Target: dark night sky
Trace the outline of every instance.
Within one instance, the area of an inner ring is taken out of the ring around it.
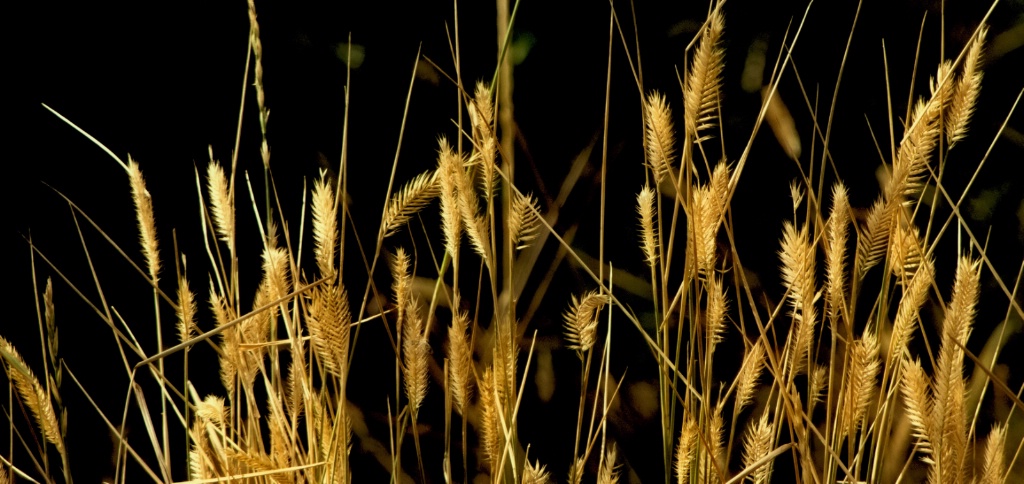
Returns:
[[[68,206],[45,183],[74,200],[141,264],[127,179],[114,161],[39,105],[46,102],[124,157],[127,152],[140,162],[155,200],[166,265],[165,290],[173,290],[172,228],[183,252],[198,261],[188,270],[195,281],[205,280],[205,257],[200,246],[194,164],[204,169],[210,144],[217,159],[229,161],[234,143],[249,25],[245,2],[28,2],[6,18],[8,98],[15,111],[7,116],[3,191],[9,220],[1,235],[11,270],[8,293],[17,310],[0,325],[32,363],[39,357],[27,244],[20,237],[30,231],[46,255],[93,299],[97,299]],[[303,178],[315,175],[321,155],[336,165],[341,147],[345,66],[335,52],[348,39],[366,50],[363,64],[351,72],[350,157],[358,182],[353,187],[353,205],[363,237],[374,235],[417,49],[450,73],[453,65],[444,28],[454,20],[450,2],[294,2],[257,2],[264,47],[271,161],[277,183],[295,214]],[[573,158],[601,134],[608,39],[608,7],[606,2],[544,2],[524,0],[519,15],[515,40],[533,46],[516,71],[514,104],[521,137],[517,182],[534,192],[555,191]],[[888,52],[895,111],[904,112],[915,47],[923,13],[928,10],[920,72],[931,75],[937,60],[938,10],[928,1],[865,4],[840,90],[832,153],[841,176],[854,190],[853,205],[866,208],[877,194],[874,172],[880,161],[867,123],[888,146],[882,39]],[[727,64],[723,105],[727,157],[735,161],[747,141],[760,99],[737,88],[748,45],[757,37],[768,41],[769,70],[791,18],[794,30],[805,8],[802,2],[729,1],[726,12]],[[741,246],[755,271],[774,271],[777,234],[789,206],[787,185],[799,173],[763,128],[734,205]],[[613,177],[609,197],[624,225],[622,265],[639,269],[640,255],[633,252],[633,197],[643,181],[638,94],[617,35],[614,46],[609,167]],[[636,4],[646,87],[667,93],[679,116],[683,112],[675,72],[706,6]],[[826,115],[856,2],[816,3],[794,54],[799,75],[822,116]],[[56,286],[63,351],[73,371],[92,389],[125,377],[107,328],[64,283]],[[455,89],[445,80],[415,80],[397,178],[400,183],[434,164],[437,136],[454,137]],[[999,142],[977,187],[1006,193],[990,220],[974,221],[982,238],[991,223],[993,252],[1007,261],[1001,275],[1012,281],[1024,251],[1015,218],[1024,179],[1006,171],[1009,161],[1024,159],[1020,138]],[[971,139],[951,165],[953,184],[969,175],[1024,82],[1011,66],[1020,61],[1019,51],[990,65]],[[151,295],[131,268],[89,227],[85,235],[110,303],[130,317],[151,318]],[[494,7],[490,2],[465,2],[459,6],[464,80],[490,78],[496,58]],[[71,396],[75,408],[70,425],[79,453],[92,446],[100,460],[90,464],[80,455],[72,464],[80,482],[96,482],[103,476],[109,440],[86,402]],[[254,184],[262,186],[254,96],[249,89],[239,163],[251,172]],[[810,115],[791,69],[779,89],[802,131],[805,167],[810,161]],[[947,46],[958,50],[986,9],[971,4],[949,8]],[[572,220],[596,220],[596,199],[592,187],[584,186],[566,216]],[[992,36],[1019,22],[1024,6],[1005,1],[993,18]],[[118,382],[108,404],[118,410],[125,386]],[[596,224],[581,227],[580,240],[596,239]],[[635,52],[631,22],[624,21],[631,52]],[[41,278],[56,274],[36,259]],[[926,92],[925,74],[921,74],[914,95]],[[1024,117],[1019,112],[1011,123],[1020,134]],[[814,164],[820,163],[820,139],[815,145]],[[600,169],[600,155],[594,154],[591,166]],[[65,394],[78,393],[66,379]],[[625,1],[620,18],[630,18]]]

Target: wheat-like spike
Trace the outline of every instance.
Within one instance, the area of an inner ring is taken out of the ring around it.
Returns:
[[[234,228],[234,204],[229,192],[230,185],[224,170],[217,161],[211,160],[207,168],[207,188],[210,200],[210,205],[215,229],[220,239],[226,242],[231,247]]]
[[[195,318],[196,312],[195,299],[195,295],[189,288],[187,279],[182,275],[179,280],[179,284],[177,296],[178,300],[177,316],[178,320],[177,327],[180,342],[184,342],[192,338],[196,333],[197,327]]]
[[[260,368],[260,363],[267,351],[265,344],[269,341],[270,326],[277,320],[278,308],[273,308],[244,318],[238,325],[239,343],[249,347],[240,353],[238,370],[240,380],[245,384],[245,388],[250,388]],[[253,300],[253,307],[261,307],[276,299],[272,294],[272,284],[270,276],[266,275]]]
[[[686,77],[684,93],[685,111],[685,128],[694,141],[699,141],[698,134],[699,132],[715,126],[724,64],[724,50],[718,45],[724,28],[724,18],[720,8],[716,6],[709,15],[700,43],[693,55],[693,60]]]
[[[941,341],[934,378],[935,404],[932,410],[932,419],[938,426],[935,442],[938,453],[938,476],[942,482],[963,482],[966,472],[967,440],[967,415],[964,407],[965,387],[963,372],[964,353],[961,347],[966,344],[974,321],[979,291],[979,263],[965,256],[960,258],[956,273],[952,296],[943,325]]]
[[[659,186],[669,174],[675,152],[675,133],[673,125],[671,109],[663,95],[656,90],[648,94],[645,104],[645,119],[647,143],[647,162],[651,168],[655,178],[655,186]]]
[[[690,482],[690,472],[694,455],[698,447],[698,430],[697,423],[688,416],[684,416],[684,423],[677,442],[674,457],[674,468],[677,478],[676,480],[677,484],[682,484]]]
[[[809,397],[812,402],[821,402],[828,384],[828,368],[824,365],[812,364],[809,373],[808,393]]]
[[[710,186],[700,186],[692,192],[693,197],[692,204],[691,219],[688,236],[693,244],[698,273],[706,278],[714,269],[716,254],[716,237],[719,217],[721,213],[718,198],[712,191]]]
[[[753,402],[753,398],[757,388],[759,378],[765,366],[765,360],[764,356],[765,350],[764,346],[759,339],[750,349],[743,358],[743,362],[739,373],[737,377],[736,403],[737,407],[735,413],[739,413],[739,411],[748,405]]]
[[[591,349],[596,341],[596,331],[598,320],[598,314],[603,306],[607,303],[607,297],[596,291],[590,291],[578,299],[574,294],[569,308],[564,314],[565,337],[569,345],[569,349],[574,349],[580,354]]]
[[[206,426],[201,419],[195,419],[190,433],[189,434],[192,438],[192,445],[188,456],[190,472],[190,476],[196,479],[209,479],[218,477],[223,473],[214,469],[217,461],[214,457],[210,445],[209,439],[206,433]]]
[[[349,348],[351,314],[346,292],[341,285],[326,284],[319,287],[314,291],[310,305],[310,316],[308,323],[312,343],[318,357],[326,370],[338,378],[344,377],[347,372],[347,359]]]
[[[470,116],[476,153],[474,157],[475,161],[481,168],[481,190],[485,198],[491,198],[500,180],[496,169],[495,158],[497,150],[497,142],[493,127],[493,105],[489,89],[486,83],[482,81],[477,81],[475,89],[474,100],[468,104],[467,108]]]
[[[423,320],[419,313],[417,298],[409,298],[406,313],[406,320],[403,329],[403,347],[405,384],[410,407],[414,409],[418,409],[426,395],[428,379],[428,361],[430,348],[424,330]]]
[[[136,210],[142,248],[150,278],[157,282],[161,267],[152,201],[152,197],[146,188],[144,179],[137,162],[129,157],[128,171],[133,200]]]
[[[613,442],[606,449],[605,455],[598,473],[597,484],[617,484],[619,481],[619,474],[617,460],[617,450],[616,446]]]
[[[855,264],[857,268],[856,276],[858,281],[863,279],[867,271],[879,263],[885,255],[888,248],[895,205],[886,203],[885,196],[878,198],[869,210],[865,224],[858,234]]]
[[[716,468],[719,469],[723,468],[725,461],[723,441],[725,428],[721,405],[716,405],[712,410],[707,428],[708,434],[704,437],[707,444],[707,448],[700,448],[704,452],[699,452],[700,458],[700,466],[698,469],[698,476],[699,482],[709,482],[717,476]]]
[[[782,270],[783,281],[788,293],[788,297],[795,323],[792,331],[794,335],[791,362],[794,372],[801,367],[803,358],[808,350],[813,339],[814,326],[817,320],[815,305],[818,295],[815,289],[815,247],[811,243],[806,225],[798,231],[794,225],[787,221],[784,226],[782,245],[779,255],[783,263]]]
[[[1004,451],[1006,436],[1006,426],[997,423],[993,427],[987,438],[983,458],[981,475],[979,481],[980,484],[998,484],[1002,483],[1006,470]]]
[[[305,341],[303,341],[301,328],[298,328],[295,334],[296,339],[291,346],[291,360],[289,364],[288,379],[288,384],[285,391],[285,400],[290,417],[294,422],[304,412],[304,381],[307,377],[307,372],[305,350]]]
[[[263,262],[264,281],[268,286],[268,302],[278,299],[290,293],[291,289],[289,274],[289,265],[288,254],[286,250],[278,247],[268,246],[263,252],[262,256]]]
[[[573,463],[569,468],[567,481],[571,484],[581,484],[585,470],[586,460],[581,456],[575,458]]]
[[[392,195],[388,203],[383,217],[384,237],[388,237],[394,234],[411,219],[410,218],[426,206],[438,195],[439,189],[436,172],[432,170],[418,175],[408,182],[397,192]]]
[[[653,268],[657,262],[658,252],[658,236],[655,225],[656,212],[655,203],[655,192],[649,185],[645,185],[641,191],[637,196],[637,211],[640,223],[640,241],[645,257],[646,262]]]
[[[493,133],[490,128],[493,122],[494,116],[493,103],[489,87],[486,82],[480,80],[475,84],[474,101],[470,106],[471,122],[474,129]]]
[[[289,434],[290,434],[288,421],[283,412],[282,406],[268,401],[267,406],[269,410],[267,418],[267,425],[270,435],[270,450],[268,458],[266,462],[270,465],[264,470],[278,468],[285,468],[291,466],[291,456]]]
[[[889,268],[896,277],[898,282],[909,281],[920,267],[923,255],[922,244],[917,227],[911,226],[905,227],[901,224],[895,224],[892,233],[887,261]]]
[[[853,433],[861,427],[868,408],[875,394],[876,381],[881,365],[878,355],[878,342],[877,337],[871,330],[866,330],[861,338],[855,341],[850,350],[849,364],[846,369],[844,394],[840,426],[840,432],[846,436],[848,432]]]
[[[9,476],[3,466],[0,466],[0,484],[11,484],[12,481],[11,481]]]
[[[848,229],[850,222],[850,208],[847,190],[844,184],[838,182],[833,186],[832,197],[832,206],[827,224],[826,269],[826,288],[828,307],[828,315],[834,327],[842,314],[842,310],[846,305],[846,251],[848,236]]]
[[[44,317],[46,329],[46,336],[47,354],[50,363],[51,381],[51,394],[58,409],[64,408],[60,393],[60,389],[62,382],[63,366],[59,357],[59,332],[56,325],[55,314],[55,307],[53,299],[53,291],[52,280],[48,276],[43,296],[44,312]]]
[[[65,450],[59,423],[45,388],[40,383],[14,346],[4,337],[0,335],[0,353],[8,365],[8,376],[15,384],[15,388],[25,404],[31,411],[39,428],[46,440],[54,445],[60,454],[64,454]]]
[[[545,465],[541,465],[539,461],[535,461],[532,464],[527,461],[524,466],[521,484],[551,484],[551,479],[550,475],[547,471]]]
[[[396,319],[396,327],[398,331],[402,331],[406,318],[406,312],[410,296],[411,282],[411,277],[410,273],[411,261],[404,248],[398,247],[395,251],[394,255],[390,258],[390,269],[393,280],[392,289],[397,316]]]
[[[442,228],[446,251],[454,256],[458,254],[461,241],[462,222],[458,204],[458,170],[462,170],[457,157],[451,155],[451,150],[446,139],[442,137],[439,141],[440,147],[438,157],[437,177],[442,219]]]
[[[499,402],[502,409],[513,409],[516,390],[516,384],[518,348],[516,339],[517,331],[517,321],[508,319],[502,315],[495,319],[496,333],[494,344],[493,360],[496,386],[498,386]]]
[[[235,380],[238,375],[239,356],[239,330],[237,326],[221,332],[220,369],[221,380],[230,398],[234,398]],[[220,327],[235,319],[235,312],[216,291],[216,287],[211,277],[209,293],[209,305],[217,327]]]
[[[983,73],[980,68],[982,49],[988,29],[988,25],[982,25],[971,43],[963,64],[963,71],[956,84],[946,118],[946,133],[950,148],[965,137],[968,124],[973,113],[980,90]]]
[[[904,364],[901,391],[904,397],[907,416],[913,429],[913,433],[917,441],[918,450],[924,454],[927,462],[932,462],[933,446],[935,442],[935,426],[932,419],[932,413],[933,401],[930,394],[930,386],[929,379],[917,359],[912,362],[904,358]]]
[[[501,450],[503,439],[498,413],[498,405],[495,399],[495,376],[492,367],[488,366],[479,380],[481,416],[481,426],[480,430],[485,459],[493,475],[496,475],[501,457]]]
[[[463,311],[456,311],[451,324],[448,329],[449,340],[448,351],[450,378],[449,382],[456,410],[460,415],[464,415],[469,403],[472,387],[473,370],[472,353],[470,346],[468,330],[469,322],[467,313]]]
[[[926,256],[922,260],[916,272],[910,282],[904,286],[903,295],[899,302],[894,322],[889,354],[898,357],[909,342],[915,328],[921,307],[928,298],[928,292],[934,280],[934,264],[930,256]]]
[[[538,236],[540,226],[538,213],[540,213],[537,199],[531,194],[522,194],[515,191],[512,196],[512,205],[509,214],[508,228],[513,247],[519,250],[526,248]]]
[[[743,443],[742,463],[745,469],[751,467],[757,462],[769,454],[772,448],[774,433],[774,426],[768,417],[768,412],[764,411],[757,422],[751,422],[745,435]],[[769,482],[771,467],[769,463],[765,463],[749,474],[749,479],[756,484]]]
[[[708,278],[707,289],[706,328],[706,337],[708,344],[708,350],[709,355],[714,353],[715,345],[721,341],[726,328],[725,320],[725,316],[728,311],[728,301],[726,298],[723,283],[719,277],[713,275]]]
[[[486,215],[480,213],[479,200],[473,187],[472,179],[466,169],[461,167],[465,164],[456,154],[450,153],[457,161],[459,169],[455,170],[459,212],[463,227],[466,232],[475,251],[486,263],[490,265],[490,245],[489,228]]]
[[[923,185],[927,170],[928,158],[936,146],[941,126],[941,115],[950,101],[953,91],[953,84],[948,78],[953,66],[948,60],[938,66],[937,78],[932,78],[932,96],[928,101],[921,100],[916,104],[892,167],[892,173],[885,191],[889,203],[902,204],[906,203],[910,197],[917,193]]]
[[[235,462],[245,472],[252,472],[271,471],[287,466],[277,462],[273,458],[254,451],[244,452],[230,448],[226,449],[226,455],[229,461]],[[270,482],[282,484],[288,484],[296,482],[288,472],[274,472],[266,475]]]
[[[334,261],[339,238],[334,191],[322,171],[319,179],[314,182],[312,201],[314,248],[315,257],[321,276],[330,276],[334,274]]]

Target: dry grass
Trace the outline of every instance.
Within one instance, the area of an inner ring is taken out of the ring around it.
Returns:
[[[791,184],[792,219],[778,221],[779,233],[759,235],[777,254],[779,288],[762,289],[736,244],[735,199],[755,135],[741,154],[725,154],[724,90],[726,17],[721,2],[713,6],[693,37],[679,80],[681,95],[665,95],[640,85],[636,141],[645,159],[634,168],[646,180],[635,199],[639,238],[629,209],[605,210],[607,185],[624,183],[606,175],[601,182],[598,257],[572,241],[578,227],[559,224],[561,201],[525,193],[505,136],[515,131],[497,65],[494,82],[464,86],[456,47],[449,89],[459,95],[454,128],[440,115],[436,167],[400,183],[397,153],[374,240],[360,239],[350,204],[348,158],[303,189],[300,223],[289,221],[273,179],[261,39],[255,4],[249,0],[250,42],[265,190],[260,197],[248,175],[211,159],[203,177],[196,171],[205,261],[193,261],[157,242],[159,213],[136,160],[125,162],[137,219],[145,284],[151,287],[156,346],[137,341],[138,320],[125,323],[101,294],[96,312],[110,327],[129,375],[122,408],[94,407],[116,441],[113,482],[369,482],[639,482],[641,475],[676,482],[1010,482],[1020,478],[1024,404],[997,363],[1009,332],[1019,332],[1021,313],[1012,267],[998,267],[956,208],[971,187],[953,194],[941,175],[952,148],[970,143],[969,128],[980,95],[987,26],[978,26],[962,53],[941,61],[926,93],[905,116],[895,115],[887,176],[874,203],[862,208],[819,149],[804,153],[792,114],[777,96],[780,82],[796,61],[782,52],[765,87],[756,129],[766,120],[801,176]],[[0,483],[15,475],[41,482],[71,481],[53,295],[48,282],[40,322],[43,381],[5,337],[0,342],[10,384],[33,418],[27,426],[10,407],[12,454],[0,466]],[[561,302],[561,315],[538,302],[555,279],[536,262],[545,247],[572,261],[579,288]],[[1006,309],[999,333],[975,333],[983,291],[987,303]],[[159,315],[175,311],[177,345],[164,345]],[[262,267],[249,267],[237,254],[242,243],[259,249]],[[603,240],[628,237],[636,250],[610,254]],[[189,365],[199,351],[220,363],[216,371]],[[124,430],[131,411],[140,414],[143,428],[131,434]],[[183,381],[172,381],[171,361],[183,357]],[[815,116],[814,133],[830,132],[832,120]],[[613,23],[611,42],[633,42]],[[557,398],[539,389],[558,377]],[[945,222],[935,209],[940,202],[954,208]],[[220,387],[193,377],[218,372]],[[239,230],[243,217],[256,220],[256,230]],[[139,256],[108,239],[129,261]],[[674,122],[673,103],[682,106],[681,123]],[[955,270],[950,289],[939,275]],[[60,471],[47,460],[55,454],[63,459]],[[531,444],[558,452],[531,453]],[[950,238],[958,240],[955,252],[944,249]],[[799,25],[787,45],[799,43]]]

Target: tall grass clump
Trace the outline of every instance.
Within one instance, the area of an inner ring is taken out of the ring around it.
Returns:
[[[362,48],[351,38],[336,49],[346,68],[338,156],[299,176],[275,147],[273,57],[259,5],[250,0],[242,104],[232,146],[219,139],[188,172],[189,185],[159,192],[144,152],[122,158],[53,105],[43,107],[115,160],[128,181],[98,182],[121,187],[135,220],[100,219],[76,201],[76,188],[52,187],[53,195],[68,204],[75,229],[65,246],[24,234],[34,291],[47,281],[36,302],[40,351],[5,325],[0,344],[10,396],[3,405],[10,424],[0,481],[68,482],[90,463],[71,442],[107,436],[75,435],[75,420],[98,420],[111,440],[108,482],[744,482],[1013,482],[1024,477],[1021,376],[1011,344],[1021,331],[1020,258],[993,255],[994,239],[1012,237],[996,225],[982,230],[965,208],[980,197],[973,181],[990,166],[991,147],[1003,142],[1022,91],[979,131],[992,138],[975,140],[993,41],[995,6],[936,52],[910,52],[913,67],[889,65],[890,46],[880,50],[876,111],[866,115],[878,164],[878,185],[856,186],[842,152],[844,77],[861,14],[857,6],[831,96],[801,74],[813,4],[798,13],[773,54],[760,39],[748,51],[740,94],[731,5],[712,1],[670,59],[650,58],[638,5],[594,5],[608,25],[598,89],[594,139],[555,180],[534,159],[550,159],[516,122],[533,105],[512,93],[526,47],[514,31],[529,4],[497,2],[497,47],[483,68],[469,67],[465,20],[453,2],[443,49],[425,45],[407,65],[395,148],[354,135],[360,85],[350,83]],[[78,375],[102,370],[71,356],[57,329],[67,324],[92,324],[110,335],[88,341],[88,351],[117,355],[108,388],[90,388]],[[418,86],[430,81],[447,98],[424,126],[416,109]],[[110,269],[93,261],[102,250],[133,284],[104,291]],[[83,253],[86,267],[76,274],[55,263],[50,251]],[[162,223],[173,206],[189,207],[183,228]],[[920,28],[919,50],[947,35]],[[64,298],[83,302],[82,314],[60,313]],[[117,238],[107,222],[135,228],[132,237]],[[662,83],[657,65],[675,66],[674,80]],[[372,144],[374,159],[361,159],[360,143]],[[544,116],[569,116],[557,105]]]

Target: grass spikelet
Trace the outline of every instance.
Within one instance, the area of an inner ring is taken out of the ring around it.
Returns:
[[[262,256],[263,262],[264,282],[267,284],[268,296],[266,303],[278,299],[290,293],[291,289],[288,266],[289,267],[288,253],[285,249],[277,247],[269,247],[264,250]]]
[[[337,214],[335,206],[334,193],[332,188],[325,178],[325,174],[321,171],[321,176],[314,184],[312,202],[314,249],[315,258],[321,276],[330,276],[334,274],[334,263],[338,240]]]
[[[448,348],[448,358],[450,362],[450,386],[455,407],[459,414],[464,415],[469,401],[472,389],[473,365],[468,330],[469,323],[468,314],[462,311],[457,311],[448,330],[449,343]]]
[[[235,382],[237,375],[239,362],[238,358],[239,352],[239,332],[237,326],[221,332],[220,356],[219,363],[221,380],[230,398],[234,398]],[[217,327],[221,327],[235,319],[235,312],[217,292],[215,285],[211,278],[209,293],[209,305]]]
[[[905,227],[897,223],[892,233],[892,239],[890,245],[890,253],[887,259],[889,268],[896,277],[898,282],[910,281],[920,266],[922,257],[922,250],[920,237],[917,228],[912,226]]]
[[[575,350],[581,355],[592,348],[596,341],[596,332],[598,320],[598,314],[603,306],[607,303],[607,298],[596,291],[590,291],[578,299],[574,294],[569,308],[564,314],[565,338],[569,344],[567,348]]]
[[[952,83],[947,81],[935,87],[933,78],[933,96],[928,100],[919,100],[915,106],[892,168],[892,172],[885,194],[889,203],[904,204],[922,188],[927,170],[928,158],[936,146],[940,129],[941,115],[952,93]],[[939,70],[939,80],[950,70],[948,61]]]
[[[304,386],[307,379],[307,374],[305,341],[302,340],[301,330],[296,333],[297,340],[291,345],[292,357],[289,364],[287,382],[287,386],[285,390],[285,400],[289,414],[294,422],[304,410],[304,397],[305,395]]]
[[[813,365],[809,373],[808,394],[811,401],[816,402],[821,401],[828,384],[828,368],[824,365]]]
[[[677,442],[674,457],[674,468],[676,476],[676,483],[679,484],[690,482],[690,475],[693,458],[698,448],[698,428],[696,422],[686,417]]]
[[[197,328],[195,317],[196,312],[195,299],[195,295],[189,288],[187,279],[183,275],[179,280],[179,284],[177,296],[178,300],[177,316],[178,320],[177,327],[180,342],[184,342],[190,339],[195,335]]]
[[[868,270],[878,264],[886,254],[888,248],[893,216],[896,206],[886,203],[885,197],[880,197],[873,204],[869,210],[865,223],[858,234],[855,264],[857,271],[856,276],[858,281],[863,280]]]
[[[617,461],[617,451],[616,446],[613,442],[607,449],[605,453],[604,458],[598,472],[597,483],[600,484],[617,484],[619,481],[619,474]]]
[[[394,254],[390,259],[390,269],[393,280],[392,285],[392,291],[397,315],[396,320],[396,326],[400,332],[405,322],[408,303],[410,297],[411,279],[410,271],[411,261],[408,255],[402,247],[397,247]]]
[[[439,141],[440,147],[438,157],[438,164],[437,173],[442,222],[442,228],[446,250],[455,257],[458,253],[461,241],[462,221],[459,209],[458,184],[457,180],[461,169],[458,158],[453,155],[446,139],[442,137]]]
[[[708,353],[713,355],[715,345],[720,342],[726,329],[725,318],[728,311],[728,302],[726,298],[722,282],[720,278],[712,275],[708,280],[707,295],[706,322],[706,327],[708,346]]]
[[[406,320],[403,329],[403,342],[404,372],[407,396],[411,408],[418,409],[426,395],[428,380],[428,361],[430,349],[424,330],[423,320],[419,313],[417,298],[410,298],[406,310]]]
[[[496,387],[495,375],[493,370],[489,365],[484,371],[479,380],[480,397],[479,401],[481,414],[480,431],[485,460],[494,476],[497,472],[497,465],[501,458],[501,448],[504,442],[498,413],[499,413],[498,403],[495,398]]]
[[[550,475],[547,471],[545,465],[541,465],[539,461],[534,461],[534,463],[525,462],[521,484],[551,484],[551,479]]]
[[[224,170],[217,161],[211,160],[207,168],[207,187],[214,226],[220,239],[227,242],[229,246],[233,246],[232,240],[234,229],[234,205],[230,193],[230,184]]]
[[[964,405],[965,393],[965,382],[963,374],[964,353],[961,347],[966,344],[973,324],[979,292],[979,263],[967,257],[961,257],[957,268],[952,295],[943,325],[941,341],[935,374],[934,395],[935,401],[931,418],[938,427],[933,437],[938,453],[937,466],[933,466],[932,471],[938,471],[936,476],[943,482],[962,482],[966,475],[967,441],[967,417]]]
[[[538,214],[540,213],[537,199],[531,194],[522,194],[513,191],[512,203],[507,224],[513,246],[518,250],[526,248],[538,236],[540,227]]]
[[[849,364],[846,368],[844,402],[841,411],[840,432],[848,432],[848,435],[855,433],[862,425],[869,406],[875,394],[876,381],[881,365],[878,355],[878,345],[877,336],[868,329],[861,338],[855,341],[850,350]]]
[[[997,424],[993,426],[986,440],[985,448],[983,458],[981,475],[979,480],[980,484],[995,484],[1002,483],[1006,470],[1004,451],[1006,436],[1006,427],[1002,425]]]
[[[328,372],[340,378],[347,372],[347,358],[349,347],[351,316],[347,295],[343,287],[334,284],[328,285],[324,284],[315,290],[310,305],[310,315],[308,323],[312,344],[317,356]]]
[[[698,273],[706,277],[713,271],[715,263],[716,236],[720,212],[718,199],[709,186],[702,186],[693,191],[693,209],[691,213],[691,219],[688,236],[691,240],[694,248],[696,267]]]
[[[750,349],[744,357],[740,371],[737,377],[736,403],[737,407],[735,413],[739,413],[739,411],[753,402],[753,397],[757,390],[758,381],[765,366],[765,351],[764,346],[759,339]]]
[[[798,231],[794,225],[787,221],[784,226],[782,248],[779,254],[782,264],[782,278],[788,293],[788,298],[795,324],[791,361],[794,371],[799,368],[812,340],[816,318],[815,302],[817,298],[815,287],[815,258],[814,247],[810,242],[806,226]]]
[[[150,277],[153,281],[157,281],[161,269],[153,208],[151,195],[146,188],[144,179],[138,164],[133,159],[129,158],[128,170],[133,200],[136,211],[141,244]]]
[[[826,269],[826,288],[828,307],[828,315],[834,327],[840,316],[844,313],[843,309],[846,305],[846,250],[848,238],[848,229],[850,222],[850,208],[846,186],[840,182],[833,185],[832,198],[832,206],[827,224]]]
[[[458,207],[463,227],[470,240],[475,252],[489,265],[491,265],[489,229],[486,216],[480,213],[479,200],[474,189],[469,173],[464,168],[460,168],[455,172],[457,185]],[[457,162],[460,167],[464,164],[455,154],[451,155],[456,157]]]
[[[917,441],[918,451],[925,455],[924,460],[929,463],[933,462],[932,457],[935,432],[935,426],[932,415],[933,402],[930,393],[930,385],[929,380],[918,360],[911,361],[905,360],[901,390],[904,398],[907,415],[913,430],[913,434]]]
[[[699,132],[714,127],[716,123],[718,104],[724,66],[724,50],[718,45],[724,28],[724,17],[720,9],[717,5],[709,14],[699,45],[693,55],[693,59],[686,77],[684,93],[685,111],[684,115],[686,131],[694,141],[701,141],[697,137]]]
[[[956,83],[955,88],[946,118],[946,134],[950,148],[966,136],[967,126],[974,111],[980,89],[983,73],[980,68],[982,53],[982,49],[988,28],[985,24],[979,27],[977,35],[971,41],[970,47],[964,60],[962,73]]]
[[[492,98],[487,84],[482,81],[478,81],[475,88],[474,99],[467,105],[473,132],[473,139],[476,149],[475,157],[482,171],[481,178],[481,189],[485,198],[491,198],[498,184],[499,179],[495,164],[495,157],[497,149],[497,142],[493,126],[494,115]]]
[[[8,374],[22,400],[31,411],[39,428],[46,440],[55,446],[60,454],[64,454],[65,450],[61,432],[55,412],[45,389],[12,344],[5,338],[0,335],[0,352],[8,366]]]
[[[657,261],[658,253],[658,235],[655,226],[656,209],[655,206],[655,192],[650,186],[646,185],[637,196],[637,211],[640,222],[640,239],[646,262],[650,267],[654,268]]]
[[[766,410],[756,422],[751,422],[744,437],[742,460],[744,468],[750,468],[771,451],[774,434],[774,427],[768,417],[768,413]],[[749,479],[756,484],[760,484],[769,482],[771,467],[770,463],[765,463],[749,474]]]
[[[392,195],[385,210],[383,221],[384,233],[385,237],[393,235],[404,225],[409,221],[412,216],[424,208],[438,195],[439,189],[435,172],[433,170],[421,173],[408,182],[397,192]]]
[[[475,131],[477,130],[481,131],[480,136],[481,139],[486,136],[491,136],[484,133],[492,133],[491,126],[493,122],[494,116],[493,104],[490,89],[487,83],[481,80],[475,84],[475,88],[473,102],[470,106],[471,123]]]
[[[673,125],[671,110],[665,98],[661,93],[655,91],[648,94],[645,105],[645,119],[647,143],[647,162],[655,177],[655,185],[659,186],[669,174],[675,152],[675,133]]]
[[[914,331],[917,321],[920,316],[919,312],[928,297],[928,292],[934,280],[934,270],[931,256],[925,256],[910,282],[904,285],[903,295],[898,304],[897,313],[894,322],[889,354],[893,357],[899,357]]]
[[[583,457],[577,457],[569,469],[567,481],[571,484],[582,484],[586,461]]]

